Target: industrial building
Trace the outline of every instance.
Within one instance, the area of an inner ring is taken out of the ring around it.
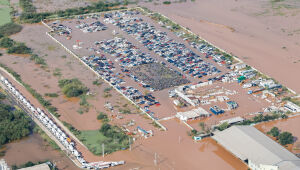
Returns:
[[[22,170],[50,170],[50,169],[47,163],[42,163],[44,164],[41,164],[30,167],[19,169]]]
[[[228,125],[231,125],[242,122],[245,120],[241,117],[239,115],[238,117],[234,117],[232,118],[219,121],[219,125],[223,124],[224,123],[228,123]]]
[[[207,112],[207,111],[200,107],[199,108],[184,112],[178,112],[176,115],[176,117],[183,121],[192,120],[202,117],[209,117],[211,114]]]
[[[213,138],[221,145],[237,157],[243,161],[248,164],[249,168],[253,170],[300,170],[300,159],[296,156],[264,134],[252,126],[233,126],[229,128],[222,131],[215,132]]]
[[[289,111],[294,112],[292,113],[299,112],[300,112],[300,107],[297,105],[289,101],[287,101],[287,102],[284,106],[284,108],[288,110]]]

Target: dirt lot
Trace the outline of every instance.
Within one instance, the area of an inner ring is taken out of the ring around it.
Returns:
[[[54,150],[49,146],[43,140],[39,135],[35,134],[26,137],[26,138],[16,142],[12,142],[12,143],[6,145],[6,153],[4,157],[5,161],[7,162],[9,166],[16,165],[18,166],[23,164],[29,161],[34,162],[49,160],[56,164],[59,169],[69,170],[78,169],[69,158],[68,158],[63,154],[58,151]]]
[[[283,84],[300,93],[299,80],[295,78],[299,72],[299,43],[300,36],[299,31],[300,23],[298,22],[300,17],[299,12],[299,1],[289,0],[277,3],[272,3],[268,0],[246,0],[242,1],[230,0],[226,1],[216,0],[197,0],[194,2],[179,3],[168,5],[153,5],[153,3],[145,3],[144,5],[169,17],[178,23],[189,28],[194,32],[219,47],[227,51],[236,55],[247,63],[279,81]]]
[[[281,132],[287,131],[291,133],[294,137],[295,141],[293,145],[288,145],[288,148],[291,152],[296,153],[300,153],[300,140],[299,142],[300,134],[299,130],[300,126],[299,122],[300,120],[300,116],[296,116],[288,119],[278,120],[275,121],[262,123],[255,126],[256,128],[264,133],[267,133],[270,129],[274,127],[278,127]]]

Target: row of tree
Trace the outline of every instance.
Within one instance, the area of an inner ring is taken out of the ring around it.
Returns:
[[[109,11],[111,7],[115,7],[120,5],[123,3],[117,2],[109,2],[111,3],[100,1],[88,6],[84,7],[71,8],[69,9],[56,11],[54,12],[47,12],[37,13],[32,3],[32,0],[20,0],[20,5],[23,9],[23,13],[21,14],[20,19],[22,22],[29,23],[37,23],[44,19],[51,17],[66,17],[74,15],[78,15],[98,12]]]
[[[278,128],[277,127],[273,127],[269,132],[266,133],[276,138],[276,141],[277,139],[279,143],[283,145],[292,144],[294,142],[294,138],[292,134],[289,132],[280,132]]]

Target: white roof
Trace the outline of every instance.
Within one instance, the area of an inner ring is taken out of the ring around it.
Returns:
[[[223,131],[218,132],[217,131],[213,137],[215,140],[229,151],[242,160],[246,160],[246,159],[250,160],[257,165],[263,164],[264,165],[269,165],[278,166],[280,170],[293,170],[300,169],[300,159],[279,144],[274,141],[255,128],[251,126],[233,126]]]
[[[192,110],[191,111],[183,112],[178,112],[177,115],[185,118],[186,119],[190,119],[195,118],[201,116],[199,114]]]
[[[222,124],[226,122],[229,124],[231,124],[244,121],[244,119],[243,118],[239,116],[240,117],[235,117],[228,119],[219,121],[221,125]]]
[[[45,163],[41,164],[30,167],[19,169],[20,170],[50,170],[49,166]]]
[[[207,111],[200,107],[189,111],[183,112],[179,112],[177,113],[177,117],[182,117],[186,119],[190,119],[199,117],[200,116],[208,116],[210,115]]]

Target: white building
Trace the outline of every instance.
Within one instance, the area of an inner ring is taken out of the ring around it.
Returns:
[[[192,120],[196,119],[200,117],[209,117],[210,115],[210,113],[209,113],[205,110],[203,108],[199,107],[199,108],[184,112],[178,112],[176,115],[176,117],[183,121]]]
[[[222,131],[216,132],[213,138],[221,145],[237,157],[243,161],[248,164],[249,168],[253,170],[300,170],[300,159],[292,153],[270,138],[265,135],[254,127],[252,126],[233,126],[229,128]]]
[[[294,113],[296,112],[300,112],[300,107],[297,105],[289,101],[287,101],[287,102],[284,106],[285,109]]]

